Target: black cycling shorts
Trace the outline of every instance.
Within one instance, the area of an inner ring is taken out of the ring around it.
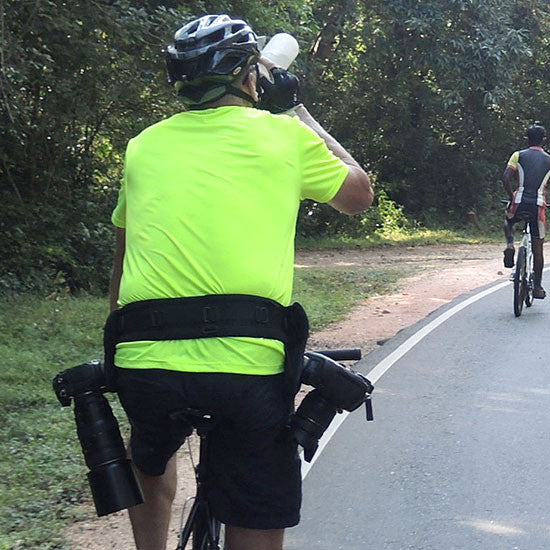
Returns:
[[[117,385],[119,397],[131,424],[130,444],[134,463],[139,470],[149,475],[163,475],[168,461],[192,431],[190,424],[171,418],[171,413],[186,408],[197,409],[211,413],[216,419],[216,426],[209,435],[207,466],[208,470],[207,497],[214,516],[222,522],[234,526],[256,529],[278,529],[298,525],[301,500],[301,474],[297,445],[286,428],[289,418],[293,411],[293,401],[285,390],[283,375],[259,376],[233,374],[189,373],[156,369],[117,369]]]
[[[533,238],[545,239],[546,219],[546,206],[539,206],[536,204],[526,204],[522,202],[518,204],[512,203],[509,207],[506,213],[506,217],[508,224],[515,224],[521,221],[528,221],[531,234]]]

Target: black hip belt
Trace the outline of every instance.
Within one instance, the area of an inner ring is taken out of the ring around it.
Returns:
[[[105,362],[107,370],[113,370],[116,344],[123,342],[173,340],[218,337],[248,337],[274,339],[283,342],[285,346],[285,371],[290,385],[298,389],[302,362],[309,331],[307,315],[299,303],[286,307],[273,300],[251,295],[228,294],[181,298],[155,299],[131,303],[111,313],[106,322],[104,330]]]

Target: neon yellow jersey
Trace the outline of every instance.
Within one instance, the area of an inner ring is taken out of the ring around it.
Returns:
[[[519,151],[515,151],[511,156],[507,164],[507,165],[511,167],[515,170],[518,170],[519,160]]]
[[[306,198],[327,203],[339,191],[349,169],[330,152],[324,143],[313,131],[296,119],[247,107],[225,106],[220,108],[184,112],[151,126],[129,142],[126,153],[124,175],[117,205],[112,216],[113,224],[126,229],[126,246],[118,305],[149,299],[224,294],[249,294],[270,298],[286,306],[291,302],[294,258],[295,227],[300,200]],[[154,368],[199,372],[225,372],[249,374],[274,374],[282,371],[284,352],[280,341],[248,338],[207,338],[192,340],[122,343],[117,346],[115,364],[126,368]]]

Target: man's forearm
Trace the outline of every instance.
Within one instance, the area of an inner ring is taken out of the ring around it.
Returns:
[[[359,164],[353,158],[339,142],[326,131],[313,117],[303,105],[299,105],[295,110],[296,115],[300,120],[314,131],[323,139],[330,150],[348,166],[354,166],[360,168]]]
[[[509,179],[504,179],[503,182],[504,188],[510,200],[514,199],[513,198],[513,191],[511,183],[510,183]]]
[[[116,273],[114,269],[110,280],[109,291],[109,307],[110,313],[118,308],[118,300],[120,283],[122,272]]]
[[[502,179],[505,191],[510,199],[511,201],[513,198],[513,194],[514,192],[512,184],[513,181],[516,176],[514,170],[508,165],[503,174]]]
[[[109,288],[109,303],[111,312],[118,308],[118,301],[120,285],[123,271],[123,263],[125,252],[125,230],[118,227],[115,230],[115,248],[112,273]]]

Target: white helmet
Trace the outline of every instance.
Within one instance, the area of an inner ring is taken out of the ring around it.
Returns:
[[[239,75],[243,68],[256,62],[259,56],[258,40],[256,34],[244,20],[234,19],[227,15],[206,15],[183,26],[176,31],[173,44],[166,48],[167,59],[168,79],[171,84],[178,82],[186,83],[210,77],[229,77],[221,80],[231,81]]]

